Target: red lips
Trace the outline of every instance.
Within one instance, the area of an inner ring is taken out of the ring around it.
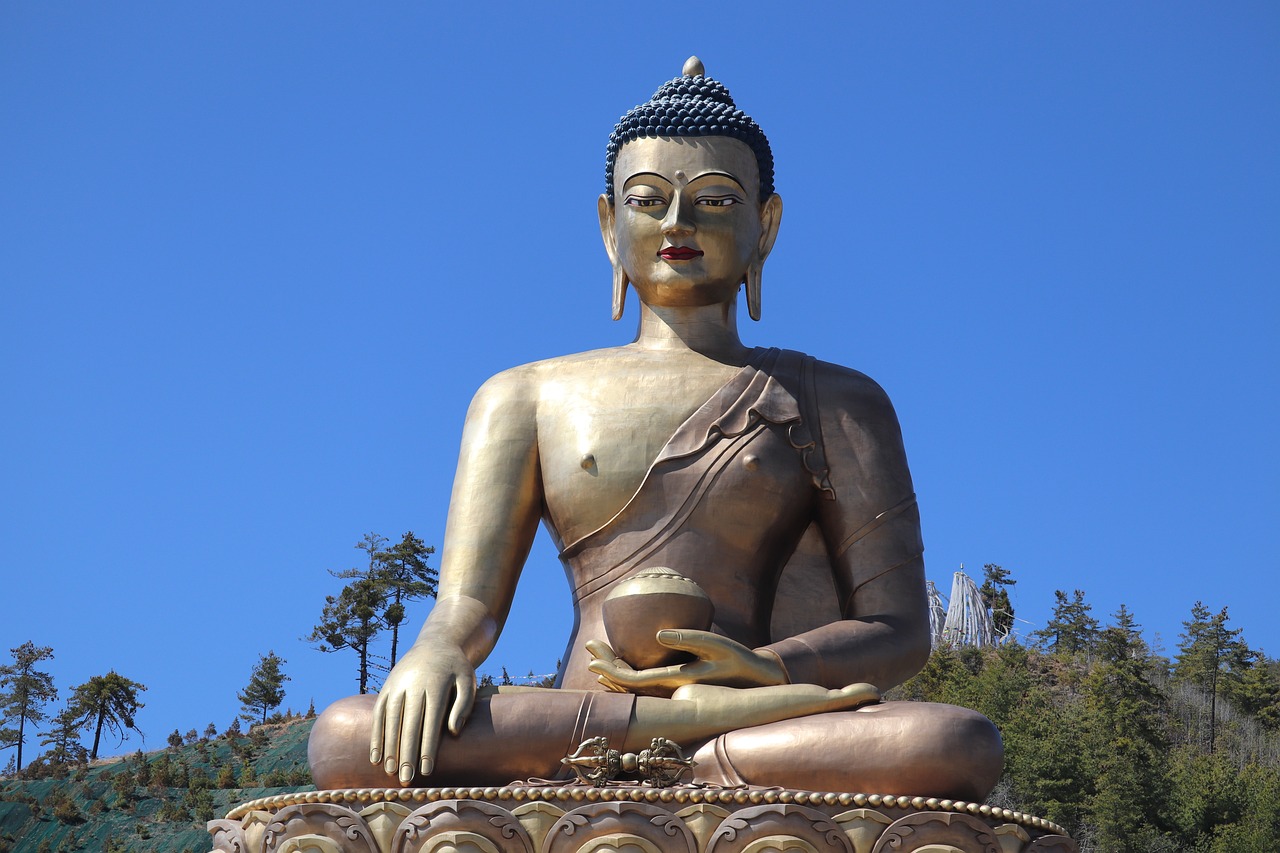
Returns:
[[[686,247],[668,247],[659,251],[659,256],[668,261],[677,260],[691,260],[703,255],[702,251]]]

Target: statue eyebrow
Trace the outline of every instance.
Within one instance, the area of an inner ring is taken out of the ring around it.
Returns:
[[[657,173],[651,172],[638,172],[628,177],[623,185],[624,188],[632,182],[632,181],[642,177],[651,177],[656,178],[670,185],[672,182],[667,178]]]
[[[720,171],[710,171],[699,174],[689,181],[690,184],[708,177],[722,177],[728,179],[745,192],[745,188],[741,181],[735,176],[729,173]]]

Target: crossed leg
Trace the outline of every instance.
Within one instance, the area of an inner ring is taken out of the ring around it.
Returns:
[[[1002,770],[1002,745],[996,728],[982,715],[956,706],[909,702],[874,704],[874,689],[860,684],[834,692],[808,684],[742,690],[690,684],[668,699],[613,693],[521,688],[479,698],[461,736],[443,735],[433,774],[412,779],[411,786],[493,786],[521,779],[564,777],[561,759],[589,737],[606,736],[616,748],[638,752],[653,737],[669,737],[695,753],[694,780],[727,785],[749,785],[982,800],[994,786]],[[399,781],[368,761],[374,696],[352,696],[332,704],[316,722],[308,749],[314,780],[319,788],[397,786]]]

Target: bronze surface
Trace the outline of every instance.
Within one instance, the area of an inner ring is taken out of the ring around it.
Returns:
[[[783,203],[776,193],[761,201],[757,156],[738,139],[715,135],[643,138],[626,143],[617,154],[613,196],[597,200],[601,234],[613,269],[615,315],[629,286],[639,297],[639,328],[632,344],[515,367],[492,378],[476,393],[465,423],[443,547],[438,600],[418,638],[387,678],[380,696],[346,699],[324,712],[311,737],[312,770],[320,787],[437,783],[486,785],[559,772],[558,759],[589,737],[606,736],[621,750],[636,751],[657,737],[671,737],[697,751],[698,774],[732,783],[974,799],[984,797],[1001,773],[1000,736],[984,717],[963,709],[917,703],[873,704],[884,690],[916,673],[930,652],[919,519],[896,416],[885,392],[863,374],[791,352],[746,347],[737,334],[737,298],[743,284],[758,315],[762,268],[779,232]],[[500,634],[539,520],[561,549],[578,613],[555,690],[509,691],[477,699],[475,672]],[[669,566],[698,584],[715,608],[707,630],[685,624],[654,637],[658,644],[693,656],[684,663],[631,666],[610,647],[605,607],[610,591],[652,566]]]

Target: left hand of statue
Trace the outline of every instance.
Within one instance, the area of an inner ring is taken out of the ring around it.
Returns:
[[[724,636],[710,632],[693,630],[664,630],[657,633],[657,639],[662,645],[691,653],[698,659],[691,662],[637,671],[617,656],[607,644],[598,640],[589,641],[585,646],[593,657],[587,668],[599,676],[599,682],[614,691],[650,695],[669,696],[679,687],[690,684],[708,684],[732,687],[753,687],[786,684],[788,680],[780,661],[769,652],[758,652]]]

